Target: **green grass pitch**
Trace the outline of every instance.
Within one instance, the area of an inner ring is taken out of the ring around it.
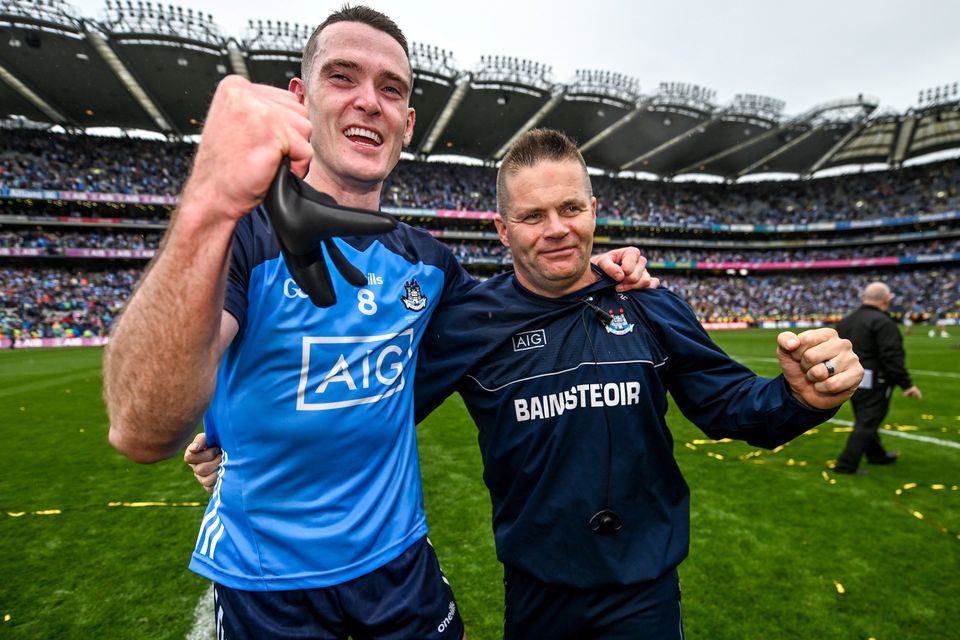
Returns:
[[[760,452],[742,443],[711,442],[673,409],[670,418],[678,459],[692,490],[692,539],[690,556],[681,566],[686,637],[714,640],[799,638],[885,640],[957,637],[956,607],[960,573],[960,449],[942,444],[960,442],[960,338],[929,338],[922,332],[907,338],[908,364],[925,396],[921,403],[895,395],[884,438],[888,448],[901,449],[902,459],[895,465],[871,468],[865,477],[835,476],[826,466],[841,450],[852,413],[844,406],[834,424],[827,423],[775,452]],[[193,625],[193,612],[208,584],[186,570],[206,498],[179,459],[143,467],[118,455],[107,445],[105,416],[100,397],[100,349],[4,351],[0,359],[0,638],[184,638]],[[473,640],[499,639],[502,616],[502,573],[495,556],[475,429],[455,396],[418,429],[431,537],[453,586]],[[775,331],[751,330],[713,334],[722,347],[763,375],[775,374]],[[893,436],[893,432],[936,442]]]

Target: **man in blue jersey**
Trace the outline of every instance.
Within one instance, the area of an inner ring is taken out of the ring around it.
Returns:
[[[422,418],[455,389],[461,394],[475,422],[493,507],[493,526],[498,556],[505,566],[505,639],[646,638],[660,640],[682,637],[677,566],[687,554],[689,534],[689,491],[673,456],[671,436],[665,418],[668,391],[686,416],[713,438],[739,438],[772,449],[832,416],[858,385],[863,372],[850,344],[831,329],[779,334],[777,341],[782,376],[762,379],[734,361],[712,342],[684,301],[665,289],[621,293],[589,263],[597,206],[582,157],[569,139],[556,131],[534,130],[521,137],[506,155],[498,176],[498,232],[513,254],[514,271],[479,284],[457,304],[437,311],[422,343],[416,386],[417,418]],[[194,466],[202,483],[209,480],[214,464]]]
[[[215,90],[193,166],[161,248],[113,328],[104,363],[105,397],[110,417],[110,442],[138,462],[151,462],[175,455],[202,419],[211,445],[223,452],[221,472],[196,543],[190,569],[214,581],[218,632],[230,638],[460,638],[463,627],[453,596],[426,536],[413,418],[412,381],[420,340],[434,311],[455,302],[474,285],[449,251],[429,235],[405,225],[379,237],[336,238],[336,247],[369,278],[359,291],[336,279],[337,304],[327,309],[316,308],[294,283],[261,202],[284,156],[311,187],[352,208],[377,209],[383,182],[411,137],[416,113],[409,106],[412,74],[404,36],[389,18],[366,7],[347,7],[331,15],[312,35],[303,53],[303,74],[284,91],[228,76]],[[635,253],[622,260],[640,267]],[[623,275],[608,257],[608,269]]]

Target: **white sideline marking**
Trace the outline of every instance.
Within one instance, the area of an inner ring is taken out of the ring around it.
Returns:
[[[881,432],[884,436],[888,435],[943,446],[960,449],[960,443],[921,435],[890,430],[882,429]],[[830,419],[829,422],[845,426],[853,426],[854,422],[846,420],[836,419]]]
[[[200,598],[195,607],[193,614],[193,626],[186,636],[184,640],[210,640],[214,638],[215,632],[214,616],[213,589],[212,582],[209,587]]]

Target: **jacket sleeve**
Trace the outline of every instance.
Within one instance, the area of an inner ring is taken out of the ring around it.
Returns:
[[[476,359],[472,355],[482,342],[481,333],[460,330],[466,326],[469,314],[464,307],[469,306],[466,298],[477,283],[462,267],[447,247],[436,241],[442,248],[445,277],[444,288],[440,304],[428,324],[420,343],[414,385],[414,402],[415,420],[418,424],[456,390],[458,384]]]
[[[682,413],[710,437],[740,439],[758,447],[773,448],[787,442],[834,415],[837,410],[821,411],[807,407],[795,399],[782,375],[772,378],[761,377],[728,356],[708,335],[685,302],[673,294],[666,298],[668,322],[659,323],[660,335],[669,356],[666,377],[667,387]]]
[[[894,384],[906,389],[913,385],[905,366],[905,354],[902,344],[902,338],[896,325],[892,320],[880,323],[876,333],[876,342],[879,353],[879,358],[886,381],[890,384]]]

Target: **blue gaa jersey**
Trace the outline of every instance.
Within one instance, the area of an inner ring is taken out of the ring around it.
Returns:
[[[261,206],[238,223],[234,239],[224,308],[239,321],[240,329],[221,362],[215,393],[204,420],[208,443],[222,447],[223,461],[218,481],[202,522],[190,569],[228,587],[246,590],[282,590],[315,588],[338,584],[368,573],[393,560],[426,533],[413,414],[413,382],[419,342],[433,313],[474,285],[450,252],[430,235],[403,224],[387,235],[334,240],[346,258],[367,275],[367,285],[359,289],[345,282],[328,260],[338,302],[328,309],[317,308],[297,286],[283,260],[266,213]]]
[[[491,494],[496,548],[501,562],[549,584],[593,589],[631,585],[655,579],[677,566],[687,554],[689,535],[689,492],[673,454],[674,443],[665,418],[670,393],[685,416],[713,438],[737,438],[765,448],[776,447],[836,413],[809,409],[794,400],[783,378],[760,378],[725,354],[708,336],[685,301],[666,289],[617,293],[606,277],[574,294],[553,300],[524,290],[511,273],[480,283],[457,305],[438,312],[423,344],[417,388],[418,415],[423,416],[442,400],[454,380],[477,426],[486,482]],[[622,517],[622,530],[598,535],[588,525],[593,516],[606,508]],[[611,314],[614,320],[604,324],[587,302]]]

